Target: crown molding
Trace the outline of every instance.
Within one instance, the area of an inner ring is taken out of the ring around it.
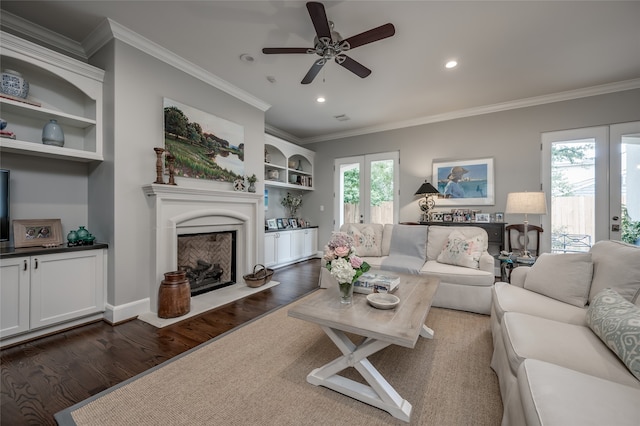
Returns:
[[[301,143],[301,139],[291,134],[280,129],[267,124],[265,124],[265,133],[285,140],[289,142],[294,143],[299,145]]]
[[[262,111],[269,109],[271,105],[201,68],[159,45],[132,31],[110,19],[106,18],[96,29],[83,40],[82,44],[90,57],[112,39],[116,39],[125,43],[206,83]]]
[[[45,46],[50,46],[63,53],[86,62],[88,58],[81,44],[73,40],[52,31],[46,28],[26,20],[11,13],[3,10],[0,16],[0,23],[3,29],[21,37]]]
[[[466,109],[422,117],[417,119],[402,121],[348,131],[329,134],[315,137],[298,139],[298,143],[307,144],[363,135],[434,123],[510,110],[523,108],[558,102],[618,92],[636,89],[640,88],[640,79],[629,80],[551,94]]]

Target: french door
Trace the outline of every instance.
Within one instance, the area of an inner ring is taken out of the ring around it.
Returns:
[[[548,215],[541,217],[544,231],[541,246],[543,252],[576,252],[587,251],[597,241],[605,239],[629,239],[629,223],[640,220],[640,192],[632,189],[640,187],[640,122],[545,133],[542,136],[542,185],[547,197]]]
[[[398,204],[399,186],[399,152],[382,153],[342,158],[334,160],[334,227],[337,231],[343,223],[397,223],[399,208]]]

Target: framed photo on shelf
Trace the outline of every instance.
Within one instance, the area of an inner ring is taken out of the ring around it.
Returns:
[[[504,213],[502,212],[496,212],[495,215],[495,221],[498,223],[503,223],[504,221]]]
[[[489,223],[491,222],[489,213],[479,213],[477,214],[476,215],[476,222],[479,223]]]
[[[298,228],[298,223],[296,218],[289,218],[289,223],[290,227],[294,228]]]
[[[277,225],[277,229],[284,229],[287,227],[284,224],[283,219],[281,218],[277,218],[276,221]]]
[[[440,195],[436,202],[438,206],[495,205],[494,184],[494,162],[492,157],[472,160],[433,161],[432,176]]]
[[[273,230],[278,229],[278,225],[277,224],[276,219],[267,219],[267,226],[269,230]]]
[[[13,220],[14,238],[14,244],[15,248],[33,247],[40,246],[57,246],[63,243],[61,219],[33,219],[29,220]]]

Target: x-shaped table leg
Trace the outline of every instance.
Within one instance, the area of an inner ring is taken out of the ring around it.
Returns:
[[[393,416],[409,423],[412,406],[407,400],[403,399],[370,362],[367,357],[392,344],[387,342],[367,337],[361,344],[356,346],[342,331],[328,327],[322,326],[323,330],[340,350],[344,355],[314,370],[307,377],[307,381],[314,385],[321,385],[388,412]],[[336,374],[349,367],[354,367],[370,386],[368,386]],[[433,331],[424,325],[420,336],[428,338],[433,338]]]

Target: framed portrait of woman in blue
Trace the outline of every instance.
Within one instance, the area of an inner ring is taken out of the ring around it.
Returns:
[[[493,158],[482,158],[484,159],[465,160],[433,161],[432,177],[440,194],[436,202],[436,206],[448,206],[495,205],[494,182],[494,171]]]

